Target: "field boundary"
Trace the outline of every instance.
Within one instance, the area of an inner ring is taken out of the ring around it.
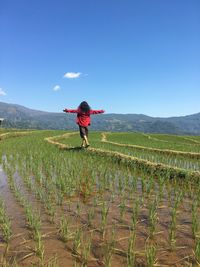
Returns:
[[[8,132],[1,134],[0,135],[0,141],[10,138],[14,137],[18,137],[27,135],[33,133],[33,131],[23,131],[21,132]]]
[[[106,133],[102,133],[101,136],[102,134],[101,142],[107,143],[119,146],[124,147],[134,148],[140,150],[144,150],[148,151],[157,152],[161,154],[176,155],[182,156],[186,156],[193,159],[200,159],[200,153],[190,152],[179,151],[175,150],[165,149],[159,149],[155,148],[147,147],[136,145],[123,144],[115,142],[109,141],[107,139]]]
[[[147,134],[143,133],[141,134],[144,136],[149,138],[147,139],[149,139],[161,142],[171,143],[172,142],[167,140],[156,138],[157,137],[153,137]],[[192,138],[181,136],[177,136],[179,135],[175,136],[178,138],[182,138],[182,139],[191,141],[195,144],[181,143],[187,145],[192,145],[196,144],[200,145],[200,142],[199,142],[196,140]]]
[[[62,137],[67,138],[73,135],[77,134],[77,132],[70,132],[72,133],[67,133],[60,135],[49,137],[44,138],[44,140],[51,144],[59,146],[59,148],[72,148],[74,147],[57,142],[58,140],[64,138]]]
[[[155,163],[135,157],[126,155],[122,153],[118,152],[109,151],[101,149],[95,148],[88,148],[83,151],[87,153],[92,153],[101,156],[108,156],[114,158],[116,162],[125,164],[138,170],[145,171],[149,174],[154,175],[165,175],[169,178],[187,178],[195,180],[195,181],[200,179],[200,172],[198,171],[190,171],[183,169],[174,167],[160,163]],[[72,135],[78,134],[74,132],[75,133],[67,133],[63,135],[45,138],[45,141],[58,147],[62,150],[73,150],[74,148],[75,147],[69,145],[58,142],[58,138],[69,137]]]

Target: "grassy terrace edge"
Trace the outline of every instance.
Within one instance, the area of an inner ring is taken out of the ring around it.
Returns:
[[[174,178],[191,179],[194,181],[196,181],[200,179],[200,172],[198,171],[190,171],[179,168],[173,167],[160,163],[153,163],[149,161],[137,158],[138,157],[129,156],[119,152],[114,152],[96,148],[86,148],[88,149],[84,152],[91,153],[101,156],[105,156],[112,157],[114,158],[116,162],[124,164],[134,168],[140,171],[144,171],[151,175],[165,175],[170,178]],[[44,139],[46,141],[51,144],[55,145],[61,149],[65,150],[69,149],[73,149],[75,147],[58,142],[58,141],[64,137],[66,138],[76,134],[78,133],[65,133],[67,134],[56,136],[48,137]]]
[[[107,140],[107,135],[110,135],[106,133],[102,133],[102,137],[101,141],[105,143],[107,143],[115,145],[122,147],[134,148],[138,150],[144,150],[153,152],[157,152],[161,154],[175,155],[186,156],[193,159],[200,159],[200,153],[190,152],[179,151],[175,150],[165,149],[161,149],[148,147],[136,145],[132,145],[119,143]]]
[[[28,135],[34,132],[32,131],[21,131],[17,132],[7,132],[0,134],[0,141],[8,138],[18,137]]]

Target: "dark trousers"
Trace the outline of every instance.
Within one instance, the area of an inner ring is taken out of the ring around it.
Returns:
[[[83,137],[86,136],[88,137],[88,128],[83,126],[80,126],[79,124],[79,129],[81,138],[85,138]]]

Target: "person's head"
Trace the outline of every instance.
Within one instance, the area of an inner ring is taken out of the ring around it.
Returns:
[[[81,111],[86,113],[90,111],[91,108],[90,107],[86,101],[84,101],[80,103],[79,108]]]

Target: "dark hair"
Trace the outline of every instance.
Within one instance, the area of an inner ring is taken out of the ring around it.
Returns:
[[[84,101],[80,103],[79,108],[82,112],[86,113],[90,111],[91,109],[87,102],[85,101]]]

